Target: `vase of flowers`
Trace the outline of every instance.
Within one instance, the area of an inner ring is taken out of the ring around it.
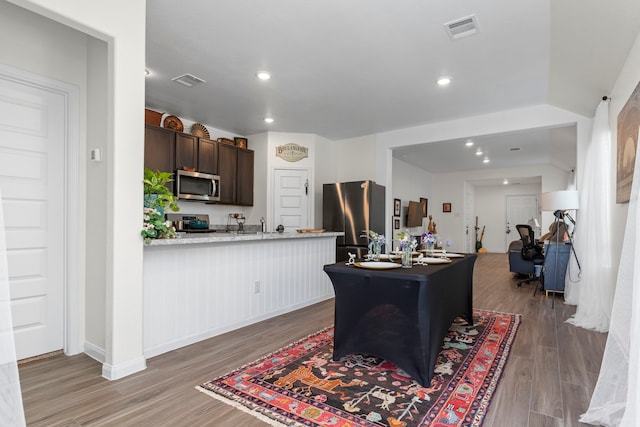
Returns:
[[[172,181],[172,173],[168,172],[156,171],[144,168],[144,189],[143,227],[141,233],[146,243],[150,243],[151,239],[172,238],[176,236],[175,229],[170,221],[166,221],[164,213],[167,208],[175,212],[179,211],[179,207],[177,203],[178,199],[165,184]]]
[[[399,232],[396,237],[399,240],[401,253],[402,264],[402,268],[412,268],[412,252],[416,249],[417,245],[416,239],[412,239],[408,232]]]
[[[434,253],[436,244],[438,240],[438,236],[430,231],[429,232],[422,235],[422,242],[428,255],[433,255]]]
[[[382,249],[382,247],[385,243],[385,239],[384,235],[381,235],[371,230],[370,230],[368,235],[369,241],[368,249],[374,261],[379,261]]]
[[[152,239],[176,238],[176,231],[171,221],[165,220],[164,214],[159,211],[155,208],[143,207],[143,227],[141,231],[141,234],[144,239],[145,243],[150,243]]]

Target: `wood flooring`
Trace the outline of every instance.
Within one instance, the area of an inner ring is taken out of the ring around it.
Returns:
[[[204,426],[237,427],[265,426],[263,422],[195,390],[195,386],[238,367],[331,324],[333,320],[333,299],[287,314],[148,359],[146,370],[116,381],[109,381],[101,377],[101,364],[83,354],[70,357],[60,355],[19,365],[26,420],[29,426]],[[551,307],[551,297],[540,293],[533,295],[533,284],[516,287],[517,278],[508,272],[507,254],[483,254],[478,257],[474,272],[474,308],[523,314],[522,322],[509,359],[483,424],[488,427],[579,426],[578,416],[586,410],[596,381],[607,335],[578,328],[564,322],[576,309],[562,303],[561,296],[556,297],[555,308]]]

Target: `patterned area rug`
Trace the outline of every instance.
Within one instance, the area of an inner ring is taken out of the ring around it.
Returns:
[[[195,388],[253,415],[274,426],[334,426],[343,427],[368,426],[372,427],[439,426],[480,426],[504,367],[520,321],[520,315],[474,310],[474,325],[470,326],[461,318],[454,321],[444,342],[430,387],[421,387],[392,363],[376,357],[364,355],[350,355],[336,362],[332,361],[333,327],[320,331],[234,371]]]

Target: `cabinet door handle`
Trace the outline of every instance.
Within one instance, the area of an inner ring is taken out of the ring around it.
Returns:
[[[309,185],[308,178],[305,182],[304,186],[305,188],[305,195],[308,195],[308,189]]]

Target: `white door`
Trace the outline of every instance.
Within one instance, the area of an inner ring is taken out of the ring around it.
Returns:
[[[469,184],[465,182],[464,187],[464,222],[465,226],[464,235],[464,253],[472,253],[476,252],[475,245],[476,238],[475,233],[475,220],[473,214],[475,210],[474,201],[474,188]]]
[[[0,76],[0,184],[6,231],[10,293],[17,357],[21,359],[61,349],[64,345],[63,293],[64,261],[64,183],[65,99],[63,95]]]
[[[533,220],[535,219],[539,220],[538,215],[538,208],[537,197],[534,195],[523,195],[521,196],[506,196],[506,206],[507,210],[506,217],[507,222],[505,230],[505,252],[507,252],[509,243],[514,240],[521,239],[516,228],[516,225],[521,224],[528,224],[533,226]]]
[[[310,193],[311,189],[308,176],[309,174],[308,170],[298,169],[274,169],[274,209],[273,224],[274,228],[281,224],[283,225],[286,231],[293,231],[297,229],[309,228],[309,215]]]

